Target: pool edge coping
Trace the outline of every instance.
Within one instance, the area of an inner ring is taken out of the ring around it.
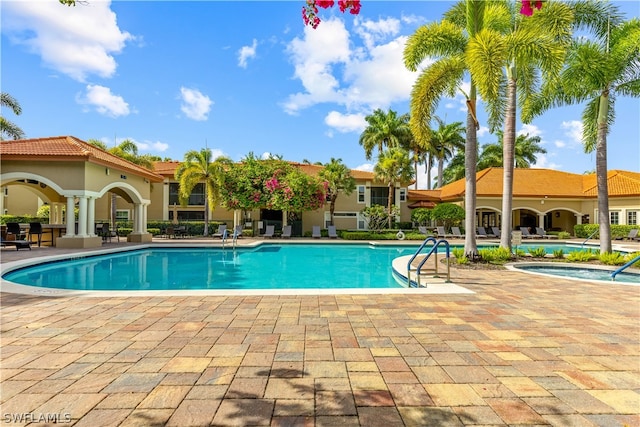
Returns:
[[[523,262],[511,263],[505,264],[505,268],[510,271],[514,271],[529,274],[538,275],[546,277],[559,278],[575,281],[580,281],[598,284],[611,284],[627,286],[640,286],[640,283],[629,282],[625,282],[614,280],[599,280],[595,279],[579,278],[568,276],[561,276],[518,268],[518,266],[533,266],[548,267],[571,268],[593,269],[613,272],[620,266],[592,265],[587,265],[580,263],[552,262],[535,261],[527,261]],[[633,268],[628,269],[633,273],[640,274],[640,270]]]

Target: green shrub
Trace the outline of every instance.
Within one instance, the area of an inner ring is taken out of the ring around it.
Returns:
[[[457,257],[456,260],[457,263],[462,265],[463,264],[467,264],[469,263],[469,259],[464,255],[460,256],[462,257]]]
[[[559,232],[558,233],[558,239],[563,240],[569,239],[571,237],[570,233],[569,233],[565,231],[561,231]]]
[[[621,253],[617,252],[607,252],[599,254],[599,261],[606,265],[623,265],[625,262],[625,257]]]
[[[147,232],[153,235],[154,236],[160,235],[161,234],[161,230],[158,228],[151,228],[147,227]]]
[[[553,250],[553,257],[556,258],[563,259],[564,257],[564,253],[563,249],[555,249],[557,250]]]
[[[640,252],[636,252],[632,253],[628,253],[625,257],[624,263],[625,262],[626,263],[630,262],[637,257],[640,256]],[[639,260],[632,265],[632,266],[636,268],[640,268],[640,260]]]
[[[524,250],[520,249],[516,249],[515,252],[516,256],[521,257],[522,257],[526,256],[526,252]]]
[[[484,261],[491,263],[503,263],[511,260],[511,255],[510,251],[506,248],[500,247],[495,248],[484,248],[479,250],[479,254]]]
[[[568,261],[575,262],[587,262],[598,258],[598,254],[597,254],[590,250],[582,250],[580,251],[575,251],[568,254],[566,258]]]
[[[545,257],[546,253],[546,251],[544,247],[538,247],[536,248],[531,248],[529,251],[530,255],[533,257],[537,258],[541,258]]]
[[[464,249],[465,248],[459,247],[454,247],[452,250],[452,255],[457,258],[461,258],[465,256]]]

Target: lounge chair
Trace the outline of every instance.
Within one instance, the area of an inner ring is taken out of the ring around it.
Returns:
[[[321,233],[320,226],[312,226],[312,237],[315,238],[321,238]]]
[[[464,238],[465,236],[466,235],[462,233],[459,227],[454,226],[454,227],[451,228],[452,233],[454,238]]]
[[[222,238],[227,228],[227,225],[225,224],[221,224],[218,226],[218,230],[214,233],[213,232],[212,237],[216,238],[217,237]]]
[[[235,239],[241,238],[242,236],[243,230],[243,226],[241,225],[236,225],[234,228],[233,235],[231,236]]]
[[[283,226],[281,238],[291,238],[292,226],[290,225],[286,225],[284,226]]]
[[[637,240],[638,232],[640,230],[636,229],[631,229],[628,234],[627,236],[621,237],[616,237],[616,240]]]
[[[32,241],[32,236],[36,234],[37,238],[38,247],[40,247],[42,242],[42,236],[43,232],[42,225],[40,222],[31,222],[29,225],[29,241]]]
[[[443,226],[439,226],[435,229],[437,229],[437,237],[446,238],[448,237],[447,233],[445,231],[445,227]]]
[[[541,227],[536,227],[536,232],[537,236],[539,236],[543,238],[549,238],[547,239],[557,238],[557,235],[551,235],[547,234],[545,230]]]
[[[11,235],[15,236],[13,240],[23,240],[26,238],[26,234],[21,228],[19,223],[15,222],[10,222],[6,224],[7,230],[6,228],[7,236]]]
[[[0,246],[15,246],[16,250],[23,249],[27,249],[31,250],[31,242],[26,240],[10,240],[0,239]]]
[[[274,236],[275,230],[275,226],[273,225],[267,225],[263,237],[266,238],[273,238]]]
[[[520,227],[520,230],[523,238],[527,238],[532,239],[536,237],[535,235],[530,234],[528,227]]]
[[[430,234],[428,230],[427,231],[427,227],[423,226],[419,226],[418,229],[420,233],[424,235],[428,235]]]
[[[338,238],[338,237],[335,225],[331,225],[329,226],[328,227],[328,237],[331,238]]]
[[[496,226],[492,226],[491,228],[493,233],[497,238],[501,238],[501,232],[500,228]]]
[[[487,234],[485,227],[479,226],[477,229],[476,237],[480,238],[484,238],[495,237],[495,236]]]

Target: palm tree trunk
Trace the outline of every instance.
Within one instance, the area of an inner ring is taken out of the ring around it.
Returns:
[[[477,244],[474,229],[475,231],[476,203],[476,175],[477,153],[477,133],[475,113],[476,101],[476,93],[475,86],[472,80],[470,94],[470,99],[467,100],[467,117],[466,130],[465,153],[465,248],[464,246],[465,255],[470,259],[474,259],[478,256]]]
[[[438,183],[437,187],[440,188],[442,187],[443,183],[444,160],[444,159],[445,158],[440,157],[438,160]]]
[[[507,86],[506,113],[503,137],[503,177],[502,210],[501,239],[500,246],[506,248],[511,249],[512,209],[514,162],[516,107],[516,80],[512,77],[513,69],[506,73],[511,76],[508,80]]]
[[[598,197],[598,214],[600,246],[600,253],[606,253],[612,251],[610,228],[609,200],[608,195],[607,144],[607,136],[608,123],[607,123],[609,104],[608,91],[605,91],[600,98],[600,105],[598,111],[598,123],[596,149],[596,173]]]
[[[209,218],[209,188],[208,183],[205,182],[205,190],[204,211],[204,227],[203,234],[204,236],[208,236],[209,232],[208,228]]]
[[[433,162],[432,155],[430,154],[428,154],[428,158],[426,163],[427,183],[427,189],[431,189],[431,166]]]
[[[111,229],[113,230],[117,230],[116,220],[117,212],[117,194],[115,193],[111,193]]]

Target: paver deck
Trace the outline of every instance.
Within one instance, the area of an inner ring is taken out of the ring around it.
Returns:
[[[1,424],[6,425],[63,425],[86,426],[429,426],[543,426],[640,426],[640,286],[606,285],[540,277],[513,271],[452,270],[454,282],[475,294],[307,295],[82,298],[1,294]],[[61,252],[50,247],[29,251],[1,250],[2,261]]]

